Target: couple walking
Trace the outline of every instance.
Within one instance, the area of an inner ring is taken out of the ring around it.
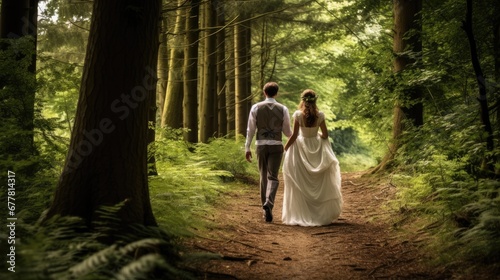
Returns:
[[[288,108],[275,100],[279,88],[276,82],[268,82],[262,90],[267,99],[252,106],[249,117],[245,147],[246,151],[246,160],[251,162],[252,156],[250,148],[254,135],[256,135],[256,152],[260,176],[260,194],[264,215],[266,222],[272,222],[273,218],[272,213],[279,184],[278,175],[284,152],[285,154],[283,165],[284,183],[285,187],[283,200],[282,223],[289,225],[314,226],[327,225],[339,217],[342,207],[341,181],[339,163],[331,147],[328,137],[324,114],[317,109],[316,102],[318,97],[315,92],[309,89],[302,92],[299,108],[293,115],[293,132],[291,128]],[[282,133],[289,138],[284,148],[282,143]]]

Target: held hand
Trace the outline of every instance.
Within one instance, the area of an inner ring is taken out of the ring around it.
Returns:
[[[252,154],[249,150],[248,152],[246,152],[245,156],[247,161],[250,162],[252,162],[251,158],[252,160]]]

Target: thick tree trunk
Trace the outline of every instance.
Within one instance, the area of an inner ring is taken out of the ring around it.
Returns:
[[[217,24],[218,28],[216,37],[217,43],[216,49],[217,51],[217,80],[218,122],[218,128],[217,126],[218,136],[221,137],[226,136],[228,132],[227,127],[227,117],[226,94],[226,77],[225,58],[226,54],[225,41],[226,38],[224,29],[220,29],[225,25],[225,12],[223,8],[222,2],[218,0],[216,9],[217,13]]]
[[[208,142],[209,138],[215,136],[217,124],[216,122],[217,114],[217,90],[216,86],[217,80],[217,68],[216,61],[217,57],[215,29],[216,25],[215,0],[210,0],[205,3],[205,15],[206,29],[208,30],[208,34],[205,38],[204,53],[204,79],[202,107],[200,125],[200,141],[204,143]]]
[[[235,65],[235,121],[236,137],[246,136],[246,129],[251,100],[250,101],[251,91],[250,85],[251,79],[251,74],[250,70],[251,64],[250,41],[251,32],[250,31],[250,23],[249,16],[243,12],[240,14],[242,21],[236,24],[234,28]]]
[[[422,29],[421,22],[421,18],[422,4],[421,0],[394,0],[394,10],[395,32],[393,50],[396,56],[394,62],[394,72],[399,73],[405,70],[411,65],[418,63],[414,57],[409,56],[406,52],[411,51],[413,55],[421,53],[422,49],[422,45],[420,33]],[[402,94],[401,100],[408,100],[403,104],[399,103],[397,106],[402,110],[403,118],[408,120],[415,126],[422,126],[423,121],[422,89],[415,85],[414,87],[407,87]],[[413,32],[409,37],[408,32]]]
[[[422,5],[421,0],[393,0],[394,27],[393,50],[395,56],[393,66],[393,70],[396,76],[403,71],[407,70],[409,66],[416,63],[416,59],[406,53],[410,51],[414,54],[419,54],[422,50],[422,45],[420,37],[421,29],[421,15]],[[392,137],[389,149],[382,161],[372,172],[386,169],[388,165],[393,159],[402,143],[401,142],[403,133],[410,123],[417,127],[423,124],[422,90],[419,86],[410,87],[408,86],[398,94],[401,94],[394,108],[393,117]],[[412,32],[409,37],[407,32]]]
[[[122,210],[118,213],[123,223],[138,223],[146,225],[157,225],[150,204],[147,171],[148,114],[151,102],[156,90],[156,80],[159,14],[161,1],[145,0],[132,2],[117,0],[95,0],[79,98],[74,128],[63,172],[59,180],[53,202],[45,219],[57,215],[82,217],[90,226],[92,222],[99,219],[95,211],[103,205],[113,205],[126,201]]]
[[[185,140],[191,143],[198,143],[198,54],[199,24],[199,12],[200,0],[191,0],[187,11],[186,22],[186,33],[184,49],[184,88],[183,111],[183,127],[188,130],[184,132],[184,140]]]
[[[174,32],[174,39],[172,40],[169,64],[169,68],[168,79],[165,102],[163,109],[162,121],[161,123],[162,127],[168,127],[178,129],[183,127],[183,122],[182,118],[183,114],[182,109],[184,91],[183,86],[184,85],[183,78],[184,50],[183,46],[184,42],[185,20],[185,14],[181,7],[185,1],[179,0],[178,3],[178,7],[176,15],[176,20]]]

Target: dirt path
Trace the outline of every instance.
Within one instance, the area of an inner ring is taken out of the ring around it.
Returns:
[[[375,279],[379,278],[400,279],[422,279],[441,278],[430,271],[420,262],[424,258],[418,253],[419,240],[406,240],[381,219],[387,213],[380,207],[392,194],[393,188],[385,182],[372,182],[355,173],[342,174],[343,183],[344,209],[339,220],[328,226],[312,227],[288,226],[281,224],[281,216],[283,185],[281,185],[274,211],[274,223],[267,223],[263,221],[257,185],[239,194],[233,194],[225,200],[226,205],[220,205],[218,215],[214,220],[217,226],[203,236],[189,241],[189,246],[197,251],[206,251],[221,254],[224,258],[197,264],[197,267],[206,272],[200,279]]]

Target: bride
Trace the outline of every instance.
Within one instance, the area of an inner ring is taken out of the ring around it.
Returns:
[[[317,95],[313,90],[307,89],[302,93],[299,108],[293,115],[294,122],[292,135],[285,146],[285,156],[283,165],[284,183],[285,187],[284,194],[282,217],[282,222],[287,225],[318,226],[330,224],[339,217],[342,207],[341,181],[339,163],[332,149],[328,136],[324,113],[319,111],[316,105]],[[321,127],[321,134],[317,133]]]

